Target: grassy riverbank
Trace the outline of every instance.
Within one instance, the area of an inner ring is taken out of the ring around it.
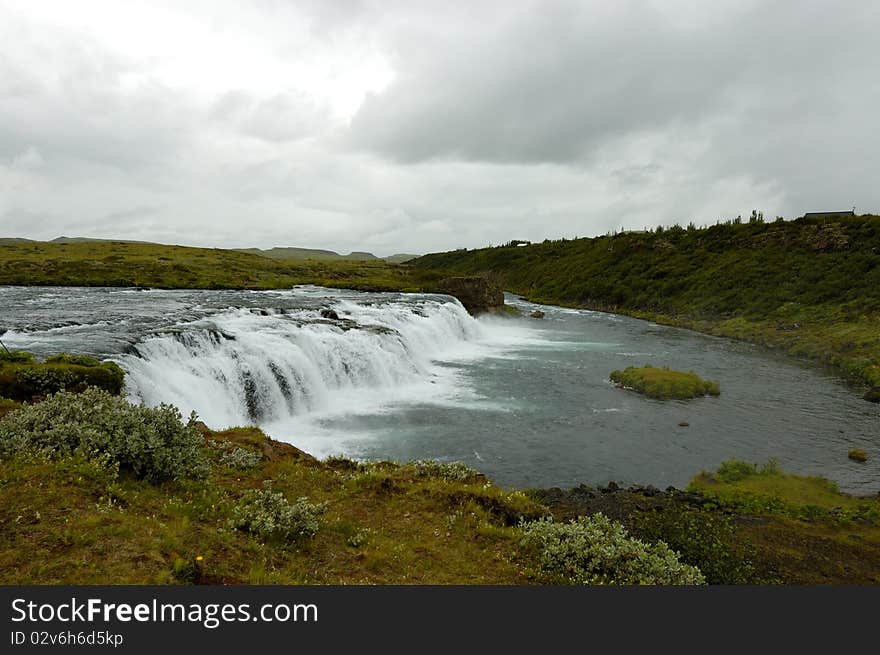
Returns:
[[[789,583],[880,583],[880,497],[855,498],[842,494],[827,480],[789,475],[773,467],[728,461],[717,472],[698,474],[687,491],[631,488],[516,491],[497,487],[482,475],[459,464],[427,461],[359,463],[338,457],[320,461],[288,444],[271,440],[253,426],[214,431],[192,419],[184,424],[173,408],[139,408],[95,388],[82,394],[60,394],[0,418],[0,584],[208,583],[349,584],[406,584],[691,583],[705,580],[712,584]]]
[[[245,469],[215,465],[207,481],[155,484],[120,475],[82,458],[4,462],[0,470],[0,582],[6,584],[203,583],[308,584],[542,584],[540,557],[522,546],[518,520],[554,513],[558,522],[602,511],[648,543],[661,539],[681,554],[682,561],[699,566],[711,583],[880,583],[880,530],[877,499],[855,500],[823,488],[820,500],[803,498],[801,478],[782,490],[774,481],[738,481],[721,485],[709,476],[698,476],[693,486],[706,495],[635,490],[593,491],[591,500],[574,505],[544,492],[523,493],[495,487],[478,474],[450,465],[380,463],[361,464],[341,459],[317,461],[287,445],[271,441],[253,427],[218,432],[202,429],[208,442],[230,444],[260,455],[258,465]],[[263,540],[227,527],[234,501],[267,480],[289,499],[307,496],[311,502],[327,504],[315,536],[288,545]],[[211,455],[216,461],[223,449],[214,447]]]
[[[675,227],[581,239],[548,241],[527,246],[510,245],[427,255],[412,262],[412,266],[488,276],[509,290],[535,302],[587,308],[620,313],[723,336],[747,340],[830,365],[854,382],[880,386],[880,216],[861,216],[852,218],[718,224],[704,229]]]
[[[81,458],[4,462],[0,472],[0,582],[6,584],[155,584],[195,582],[225,584],[317,584],[450,583],[521,584],[529,581],[528,563],[518,557],[516,522],[521,515],[539,515],[545,510],[522,494],[487,486],[483,477],[469,474],[459,479],[448,479],[441,468],[391,464],[360,465],[346,460],[317,461],[285,445],[268,441],[257,429],[240,428],[224,432],[204,432],[210,442],[230,443],[260,456],[254,467],[214,466],[207,480],[170,482],[156,485],[119,474]],[[261,489],[264,480],[272,480],[272,489],[291,499],[306,497],[313,503],[327,503],[315,536],[286,546],[228,528],[235,502],[249,489]]]
[[[702,584],[705,577],[662,543],[645,543],[629,537],[621,525],[598,515],[567,525],[553,523],[546,508],[519,491],[498,489],[481,474],[462,465],[432,461],[360,463],[336,457],[320,462],[290,445],[272,441],[256,428],[237,428],[215,433],[191,417],[185,424],[174,407],[138,407],[94,387],[79,394],[63,392],[5,415],[0,424],[0,582],[17,584],[162,583],[515,584],[519,583]],[[558,533],[568,533],[578,548],[559,548]]]

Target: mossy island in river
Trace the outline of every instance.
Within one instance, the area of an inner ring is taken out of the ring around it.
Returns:
[[[629,367],[622,371],[618,370],[614,371],[610,374],[611,381],[624,388],[634,390],[656,399],[689,399],[709,395],[718,396],[720,392],[719,383],[712,381],[704,380],[692,372],[683,372],[672,370],[666,367],[660,368],[646,366],[641,368]]]

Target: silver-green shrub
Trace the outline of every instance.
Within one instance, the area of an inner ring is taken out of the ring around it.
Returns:
[[[246,470],[257,466],[263,461],[263,456],[261,453],[243,448],[237,447],[230,441],[208,441],[209,445],[214,449],[220,451],[219,460],[221,465],[232,468],[242,470]]]
[[[440,478],[449,481],[467,482],[482,475],[479,472],[458,461],[448,462],[441,462],[433,460],[415,460],[410,463],[419,477],[429,477]]]
[[[247,532],[268,540],[289,542],[313,536],[320,527],[319,516],[326,511],[326,505],[322,503],[310,503],[307,497],[301,497],[293,504],[288,502],[283,493],[271,491],[271,483],[266,481],[263,489],[253,489],[246,492],[241,499],[232,509],[232,515],[229,521],[230,527]]]
[[[567,523],[556,523],[550,518],[520,524],[523,534],[522,545],[539,549],[542,574],[549,582],[594,585],[692,585],[705,584],[705,578],[697,568],[680,562],[677,554],[664,543],[647,544],[629,536],[622,525],[599,513],[589,517],[580,517]]]
[[[139,478],[155,481],[185,478],[201,478],[208,474],[208,462],[202,450],[203,440],[195,427],[195,413],[185,425],[177,408],[164,404],[154,408],[131,404],[122,398],[93,387],[79,394],[64,392],[51,395],[43,402],[24,406],[0,419],[0,458],[21,454],[38,454],[51,458],[80,454],[90,458],[104,458]]]

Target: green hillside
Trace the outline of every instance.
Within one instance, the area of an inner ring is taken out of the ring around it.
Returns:
[[[278,259],[232,250],[199,248],[119,241],[82,241],[73,243],[28,242],[0,243],[0,285],[103,286],[123,286],[177,288],[249,288],[256,289],[285,288],[297,284],[313,284],[331,287],[378,291],[418,291],[433,288],[438,277],[433,271],[407,269],[375,258],[368,261],[332,260],[327,261]]]
[[[533,301],[624,313],[731,337],[747,339],[830,364],[853,380],[880,386],[880,216],[866,215],[846,218],[764,222],[756,217],[747,222],[733,221],[700,229],[681,226],[579,239],[547,241],[527,246],[508,245],[427,255],[409,263],[422,269],[446,269],[455,273],[489,275],[507,289]]]

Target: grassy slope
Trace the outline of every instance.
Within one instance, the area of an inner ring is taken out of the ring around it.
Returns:
[[[366,290],[389,290],[418,291],[431,288],[438,275],[431,271],[415,271],[382,261],[346,261],[280,260],[232,250],[194,248],[179,246],[117,242],[51,243],[0,243],[0,285],[94,286],[128,286],[174,288],[247,288],[254,289],[285,288],[297,284],[314,284],[332,287]]]
[[[825,479],[786,474],[771,464],[762,468],[741,462],[727,462],[716,472],[704,472],[695,477],[686,492],[654,490],[643,488],[593,490],[582,487],[569,490],[538,490],[530,492],[536,499],[548,505],[557,520],[567,520],[577,515],[601,512],[623,523],[631,533],[644,539],[661,538],[683,554],[682,559],[700,565],[707,575],[722,573],[728,583],[833,584],[880,584],[880,496],[858,498],[839,493],[833,483]],[[727,476],[730,468],[745,474]]]
[[[715,501],[721,509],[735,513],[741,518],[740,538],[753,544],[758,550],[765,570],[773,570],[780,579],[800,583],[847,583],[851,584],[880,583],[880,495],[862,498],[841,494],[834,483],[820,477],[797,476],[778,470],[773,463],[760,467],[739,462],[723,464],[717,472],[700,474],[690,483],[689,488]]]
[[[689,231],[681,228],[643,233],[627,233],[589,239],[550,241],[525,247],[503,246],[469,251],[463,250],[424,256],[410,264],[427,269],[446,269],[461,274],[481,274],[493,277],[504,287],[533,301],[624,313],[723,336],[749,340],[832,365],[852,380],[880,386],[880,216],[864,216],[830,222],[798,220],[785,222],[719,225]]]
[[[11,461],[0,467],[0,584],[172,583],[184,581],[175,572],[181,562],[192,563],[198,555],[204,557],[202,583],[386,583],[427,583],[520,584],[528,582],[528,563],[517,559],[518,532],[510,527],[521,515],[538,517],[547,511],[520,493],[496,489],[479,476],[461,482],[420,475],[415,467],[388,463],[360,466],[344,459],[319,462],[289,446],[270,441],[255,428],[238,428],[219,433],[206,432],[208,439],[224,439],[264,453],[264,461],[256,468],[244,471],[216,466],[207,483],[180,483],[157,486],[123,476],[115,480],[99,468],[72,459],[55,463]],[[301,496],[330,505],[314,538],[286,547],[263,543],[258,538],[226,528],[232,503],[248,488],[259,488],[264,479],[273,479],[273,488],[293,500]]]
[[[520,517],[536,518],[547,513],[546,501],[560,520],[600,511],[623,522],[634,533],[662,539],[698,558],[709,558],[728,575],[738,575],[729,553],[746,554],[754,567],[747,580],[792,583],[880,583],[880,498],[857,499],[837,493],[827,481],[753,469],[746,477],[725,482],[713,473],[696,476],[691,489],[706,495],[698,508],[680,498],[700,498],[700,494],[643,494],[629,490],[592,494],[586,502],[567,503],[558,498],[531,500],[527,495],[494,487],[479,475],[457,480],[421,472],[416,465],[385,462],[365,465],[338,459],[317,461],[289,445],[269,440],[257,428],[236,428],[217,433],[203,428],[207,440],[224,440],[264,454],[261,465],[244,471],[215,465],[208,481],[157,485],[120,476],[75,458],[53,462],[10,460],[0,466],[0,583],[7,584],[200,583],[309,584],[540,584],[536,554],[522,549],[515,525]],[[258,488],[267,478],[291,500],[301,496],[329,504],[317,535],[289,546],[273,545],[227,527],[231,506],[247,489]],[[194,561],[202,556],[201,574],[190,578]],[[719,522],[732,522],[733,531],[718,530]]]

